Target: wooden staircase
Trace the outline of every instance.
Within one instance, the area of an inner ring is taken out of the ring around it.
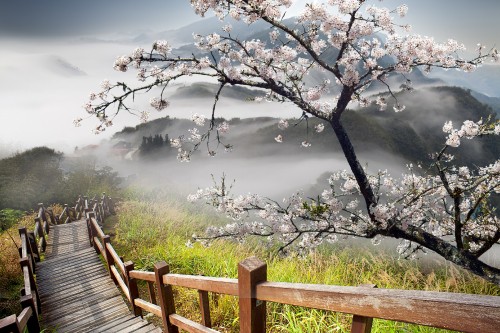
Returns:
[[[52,226],[51,231],[51,236],[48,241],[45,260],[37,265],[37,282],[41,305],[41,323],[43,328],[54,329],[58,332],[163,332],[158,328],[139,317],[133,316],[118,289],[111,279],[103,264],[89,243],[87,225],[86,220],[80,220],[72,223]]]

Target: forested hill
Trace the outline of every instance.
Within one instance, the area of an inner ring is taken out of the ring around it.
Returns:
[[[399,101],[407,106],[406,110],[395,114],[390,103],[386,111],[379,111],[376,106],[346,112],[342,119],[349,133],[356,149],[361,152],[366,151],[381,150],[398,156],[410,161],[426,161],[429,153],[435,152],[441,149],[446,136],[442,131],[443,124],[450,119],[457,128],[465,120],[478,120],[496,116],[491,108],[475,99],[468,90],[452,87],[430,87],[396,95]],[[340,152],[340,148],[331,129],[326,126],[323,133],[315,133],[314,126],[319,122],[316,118],[305,121],[289,120],[291,126],[283,132],[277,126],[278,119],[268,118],[235,118],[230,120],[231,130],[223,139],[225,143],[231,143],[234,147],[233,154],[246,157],[281,154],[293,154],[306,155],[327,152]],[[174,119],[166,117],[125,129],[115,134],[113,139],[127,141],[138,148],[143,137],[158,134],[167,135],[172,138],[188,134],[187,130],[194,127],[194,123],[185,119]],[[498,137],[486,137],[472,143],[465,140],[456,152],[459,162],[479,164],[489,163],[500,155],[500,146]],[[283,137],[283,143],[278,143],[273,139],[280,133]],[[168,153],[162,152],[166,157],[175,157],[175,149]],[[311,145],[308,149],[300,146],[303,141],[308,141]]]

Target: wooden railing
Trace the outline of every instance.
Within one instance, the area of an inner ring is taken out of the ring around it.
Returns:
[[[25,227],[18,228],[21,241],[21,245],[19,249],[20,260],[19,260],[23,276],[24,287],[21,290],[21,297],[20,301],[22,310],[19,316],[13,315],[0,320],[0,332],[23,332],[27,328],[29,332],[40,332],[40,325],[38,320],[38,316],[41,312],[41,304],[35,279],[36,267],[36,263],[41,260],[40,252],[44,252],[47,244],[46,237],[49,232],[49,219],[53,224],[55,221],[55,217],[51,209],[46,209],[40,202],[37,216],[35,219],[34,231],[28,232]]]
[[[353,287],[275,282],[267,281],[267,265],[253,256],[238,264],[238,279],[172,274],[164,261],[154,265],[154,272],[135,270],[133,262],[129,261],[125,262],[116,252],[110,241],[110,237],[103,232],[96,221],[95,212],[88,212],[87,217],[90,244],[105,260],[111,278],[121,289],[131,305],[133,313],[138,317],[143,310],[160,317],[167,333],[177,333],[180,329],[190,332],[218,332],[212,329],[208,293],[238,296],[240,332],[266,332],[266,302],[272,302],[345,313],[353,315],[351,333],[366,333],[371,331],[373,318],[390,320],[467,332],[498,333],[500,328],[500,297],[440,292],[399,290],[375,288],[371,285]],[[172,286],[194,289],[198,291],[201,316],[201,324],[176,314]],[[144,281],[148,284],[149,300],[140,298],[137,281]],[[155,290],[158,296],[156,301]]]
[[[15,332],[21,333],[27,328],[29,332],[40,332],[40,325],[38,320],[38,316],[41,312],[41,304],[35,279],[36,265],[41,259],[40,253],[45,252],[47,244],[46,237],[49,235],[50,229],[49,225],[68,223],[82,218],[86,213],[93,216],[99,216],[101,221],[110,214],[114,213],[114,205],[112,200],[104,194],[101,198],[95,197],[89,201],[87,197],[78,196],[75,207],[69,207],[65,205],[63,210],[60,215],[55,215],[51,208],[45,208],[42,202],[38,204],[38,212],[35,218],[35,223],[34,230],[29,233],[25,227],[19,228],[19,232],[21,241],[21,246],[19,247],[20,263],[23,276],[24,286],[21,290],[21,297],[20,301],[22,309],[21,313],[17,317],[15,314],[0,320],[0,333]]]

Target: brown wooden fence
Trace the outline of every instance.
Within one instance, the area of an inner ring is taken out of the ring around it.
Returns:
[[[251,333],[266,332],[266,302],[272,302],[345,313],[353,315],[351,333],[370,333],[373,318],[377,318],[468,332],[495,333],[500,332],[500,297],[440,292],[399,290],[375,288],[371,285],[353,287],[275,282],[267,281],[267,268],[265,263],[254,257],[246,259],[238,265],[238,279],[173,274],[169,273],[169,266],[164,262],[155,263],[154,272],[135,270],[133,261],[124,262],[110,242],[110,237],[101,230],[92,212],[87,218],[90,244],[105,259],[111,277],[120,288],[132,306],[132,310],[135,315],[142,315],[143,310],[160,317],[167,333],[177,332],[181,329],[190,332],[218,332],[211,328],[211,323],[208,293],[238,296],[240,332]],[[176,313],[172,286],[183,287],[198,290],[202,322],[197,323]],[[149,296],[147,300],[139,295],[137,281],[144,281],[148,284]]]

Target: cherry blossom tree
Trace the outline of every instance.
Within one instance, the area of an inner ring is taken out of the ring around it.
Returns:
[[[210,155],[215,155],[220,148],[231,149],[230,145],[223,142],[223,134],[229,130],[229,123],[216,118],[216,105],[222,90],[229,84],[267,91],[267,100],[293,103],[304,112],[302,118],[315,117],[323,121],[315,129],[321,133],[327,124],[336,135],[350,169],[332,174],[325,189],[316,199],[304,198],[300,192],[280,202],[256,195],[233,196],[224,182],[190,195],[189,200],[206,200],[235,221],[227,226],[210,228],[201,239],[255,235],[269,237],[281,243],[283,249],[291,247],[310,248],[343,236],[365,237],[377,242],[384,236],[401,239],[398,251],[403,255],[411,255],[419,250],[430,249],[450,261],[492,282],[500,284],[500,269],[484,263],[479,257],[500,241],[500,222],[493,200],[498,200],[500,160],[474,170],[453,166],[453,151],[462,140],[500,134],[500,123],[494,119],[467,121],[455,128],[451,122],[444,124],[443,130],[448,136],[442,150],[434,154],[434,163],[430,169],[410,165],[408,172],[399,179],[393,178],[386,170],[370,176],[361,164],[341,120],[351,102],[363,107],[375,103],[382,110],[393,107],[394,112],[402,112],[406,107],[398,100],[389,78],[395,76],[403,77],[402,89],[411,90],[408,74],[417,67],[428,73],[436,67],[470,72],[487,60],[499,61],[498,51],[478,45],[476,58],[467,60],[461,57],[464,46],[453,39],[438,44],[433,38],[409,33],[410,26],[396,24],[396,18],[405,16],[409,7],[402,5],[393,10],[375,6],[364,0],[332,0],[307,4],[294,23],[282,19],[292,0],[190,0],[195,12],[202,16],[211,11],[220,19],[224,34],[194,35],[195,44],[200,53],[189,57],[177,57],[168,41],[155,41],[151,50],[135,49],[132,54],[119,57],[113,66],[116,70],[124,72],[130,69],[137,70],[138,86],[104,81],[99,92],[92,94],[84,107],[90,116],[96,116],[100,121],[94,132],[99,133],[112,125],[113,118],[122,110],[138,114],[144,122],[150,113],[133,109],[126,101],[143,92],[149,92],[155,87],[161,88],[159,93],[150,99],[151,107],[159,111],[170,106],[164,92],[171,82],[187,76],[214,77],[219,84],[212,109],[212,118],[193,114],[192,119],[196,126],[187,137],[173,138],[170,144],[178,150],[178,160],[189,161],[192,152],[205,143]],[[250,24],[260,20],[269,24],[269,37],[265,40],[243,40],[232,34],[230,25],[223,21],[227,17]],[[331,77],[318,84],[308,84],[306,78],[314,70]],[[386,94],[370,97],[366,90],[374,82],[386,88]],[[289,125],[283,118],[278,125],[283,130]],[[274,140],[282,143],[284,134],[280,134]],[[199,131],[207,121],[209,131]]]

